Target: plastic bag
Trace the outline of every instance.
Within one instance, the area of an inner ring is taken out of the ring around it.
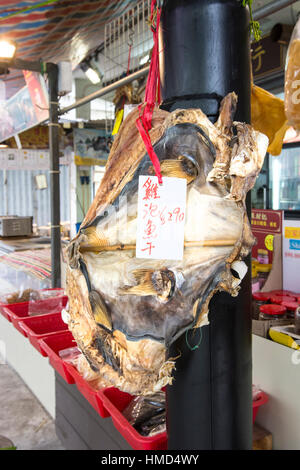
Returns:
[[[79,356],[82,355],[82,354],[78,347],[76,346],[74,347],[72,347],[64,349],[59,351],[59,355],[62,360],[74,366],[76,366]]]
[[[64,298],[64,293],[62,289],[43,289],[45,290],[30,291],[29,296],[28,315],[31,316],[60,312],[65,305]]]
[[[37,291],[34,290],[29,288],[24,290],[22,288],[18,291],[15,291],[1,296],[0,299],[0,303],[7,304],[13,304],[17,303],[28,302],[32,296],[33,299],[35,295],[36,296]]]
[[[293,31],[288,49],[286,61],[285,76],[285,112],[289,122],[296,130],[300,131],[300,19],[298,19]]]
[[[143,436],[153,436],[166,430],[166,420],[165,397],[165,392],[159,392],[153,395],[145,397],[141,396],[133,399],[123,412],[123,415],[134,428]]]
[[[59,351],[59,355],[62,360],[70,364],[77,369],[79,373],[85,381],[89,382],[90,386],[96,390],[99,390],[103,388],[109,386],[100,376],[98,371],[94,371],[87,360],[81,352],[79,348],[77,347],[72,347]]]
[[[259,387],[259,386],[253,384],[252,387],[252,400],[255,401],[259,399],[260,399],[262,391],[261,390]]]

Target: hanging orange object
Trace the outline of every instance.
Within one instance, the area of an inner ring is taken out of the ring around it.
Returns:
[[[271,155],[276,156],[280,154],[282,150],[282,147],[285,134],[289,126],[285,113],[284,106],[284,101],[276,97],[267,91],[253,84],[252,83],[251,94],[251,123],[254,129],[266,135],[269,139],[269,144],[268,151]]]
[[[300,18],[295,25],[288,49],[286,62],[285,81],[285,110],[287,118],[291,126],[298,131],[300,130]]]

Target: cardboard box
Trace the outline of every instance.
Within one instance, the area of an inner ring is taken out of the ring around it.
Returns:
[[[26,217],[12,216],[0,216],[0,237],[23,236],[32,235],[32,230],[33,216]]]
[[[292,319],[288,318],[287,319],[277,320],[258,320],[252,319],[252,334],[253,334],[266,338],[268,338],[268,332],[271,327],[286,325],[290,325]]]

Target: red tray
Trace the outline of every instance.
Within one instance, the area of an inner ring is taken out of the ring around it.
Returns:
[[[252,404],[253,408],[253,424],[254,424],[259,407],[263,405],[268,402],[268,395],[265,393],[261,391],[258,399],[257,400],[253,400]]]
[[[48,315],[50,315],[54,312],[38,315],[30,316],[28,312],[29,308],[29,303],[27,302],[25,303],[14,304],[10,305],[10,308],[5,308],[6,312],[8,310],[10,311],[6,314],[10,316],[10,321],[12,322],[14,326],[20,333],[24,334],[24,333],[19,324],[19,322],[24,320],[28,318],[42,318]],[[67,296],[63,296],[63,307],[67,304],[68,298]],[[41,301],[42,302],[47,302],[52,299],[47,299],[49,300]],[[50,308],[51,311],[51,305],[49,308]],[[49,305],[49,303],[46,304]]]
[[[152,437],[145,437],[140,435],[128,422],[123,415],[122,412],[134,397],[115,388],[107,388],[98,392],[101,396],[102,394],[103,404],[111,416],[116,428],[131,446],[136,450],[167,450],[167,435],[165,432]],[[253,402],[253,424],[254,424],[258,410],[263,405],[268,401],[268,395],[261,391],[259,398]]]
[[[64,323],[61,317],[61,312],[31,317],[25,319],[18,322],[18,325],[23,334],[27,337],[33,346],[44,356],[47,354],[41,349],[39,339],[40,339],[46,336],[51,336],[60,332],[68,330],[68,326]]]
[[[7,304],[0,303],[0,312],[8,321],[13,322],[14,326],[20,331],[16,324],[18,320],[29,316],[28,314],[29,306],[29,302],[19,302],[21,303]],[[58,297],[54,297],[56,298],[52,298],[39,301],[36,302],[36,305],[40,305],[43,309],[47,308],[51,311],[55,306]],[[62,302],[64,308],[68,302],[68,297],[62,294]],[[40,291],[47,290],[54,290],[52,289],[43,289]],[[61,290],[63,294],[63,289],[61,289]],[[38,314],[34,317],[39,316]]]
[[[79,391],[99,414],[103,418],[110,417],[109,413],[105,407],[104,408],[102,397],[99,392],[92,388],[90,384],[80,375],[76,368],[71,365],[72,364],[65,363],[67,369],[72,376]]]
[[[120,433],[132,447],[134,450],[167,450],[167,434],[164,432],[151,437],[145,437],[140,435],[129,423],[122,414],[122,412],[134,397],[113,387],[104,389],[98,392],[102,397],[103,404],[109,413],[116,428]]]
[[[52,366],[64,379],[68,384],[74,384],[75,380],[68,370],[67,364],[61,359],[59,355],[59,351],[68,348],[76,346],[76,343],[71,332],[66,330],[65,332],[54,334],[56,335],[51,335],[38,340],[40,344],[41,353],[44,355],[49,357],[49,361]]]
[[[12,311],[8,309],[10,308],[5,307],[3,303],[1,306],[0,304],[0,313],[10,322],[12,322],[11,315]]]

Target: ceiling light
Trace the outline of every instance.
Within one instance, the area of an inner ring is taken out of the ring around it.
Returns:
[[[14,56],[16,51],[16,45],[13,41],[9,40],[1,39],[0,42],[0,59],[13,59]]]
[[[148,54],[144,56],[140,59],[139,64],[142,65],[146,64],[149,60],[150,59],[149,54]]]
[[[96,84],[100,82],[100,78],[96,71],[93,69],[92,68],[88,68],[85,72],[86,75],[90,81],[94,84]]]
[[[94,69],[90,67],[87,63],[83,62],[80,66],[81,68],[84,72],[89,80],[94,84],[100,83],[101,79],[99,75]]]

